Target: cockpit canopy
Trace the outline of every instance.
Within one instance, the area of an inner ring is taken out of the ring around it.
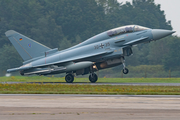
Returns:
[[[150,28],[148,28],[136,25],[127,25],[129,26],[125,26],[113,29],[108,31],[107,33],[110,37],[122,34],[135,32],[140,31],[146,30]]]

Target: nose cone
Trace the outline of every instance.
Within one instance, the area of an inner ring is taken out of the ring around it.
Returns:
[[[156,29],[152,29],[152,33],[154,41],[155,40],[157,40],[172,34],[176,32],[174,31],[168,30]]]

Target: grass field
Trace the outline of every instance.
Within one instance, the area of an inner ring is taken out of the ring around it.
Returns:
[[[180,78],[98,78],[98,81],[96,82],[101,82],[118,83],[180,83]],[[65,82],[65,78],[63,77],[59,78],[61,77],[53,77],[37,76],[26,77],[20,76],[13,76],[9,77],[0,77],[0,82]],[[89,82],[88,78],[75,78],[74,82]]]
[[[68,84],[70,85],[64,84],[37,84],[33,83],[33,84],[28,83],[25,83],[21,84],[0,84],[0,94],[117,94],[138,95],[180,95],[180,87],[178,86],[123,86],[115,85],[117,86],[109,85],[74,85]],[[123,83],[180,83],[180,78],[99,78],[98,82]],[[10,77],[0,77],[0,82],[65,82],[64,78],[51,77],[37,76],[28,77],[16,76],[12,76]],[[75,82],[85,82],[83,83],[89,82],[88,78],[75,78]]]
[[[178,86],[170,87],[172,86],[121,86],[103,85],[74,85],[56,84],[0,84],[0,93],[3,94],[114,94],[114,95],[118,94],[137,95],[180,95],[180,87]]]

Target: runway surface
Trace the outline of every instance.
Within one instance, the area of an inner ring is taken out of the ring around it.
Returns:
[[[128,85],[139,86],[180,86],[180,83],[94,83],[80,82],[69,83],[61,82],[0,82],[2,84],[18,84],[22,83],[21,84],[27,83],[34,84],[32,83],[41,84],[61,84],[74,85],[78,85],[76,84],[81,85],[123,85],[130,86]]]
[[[30,94],[31,95],[25,94],[0,94],[0,119],[5,120],[53,120],[71,120],[69,119],[78,120],[107,120],[111,119],[116,120],[122,119],[131,120],[137,120],[141,119],[146,120],[150,120],[154,119],[159,120],[176,120],[180,118],[180,96],[171,95],[169,96],[164,95],[160,96],[156,95],[137,95],[139,96],[133,95],[64,95],[54,94],[56,95],[50,94],[34,94],[36,95]]]

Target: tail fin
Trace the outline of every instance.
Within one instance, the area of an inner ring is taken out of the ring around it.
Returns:
[[[5,34],[11,42],[24,61],[30,60],[30,59],[38,57],[44,55],[46,51],[50,50],[51,49],[47,47],[27,37],[13,30],[10,30],[5,33]]]

